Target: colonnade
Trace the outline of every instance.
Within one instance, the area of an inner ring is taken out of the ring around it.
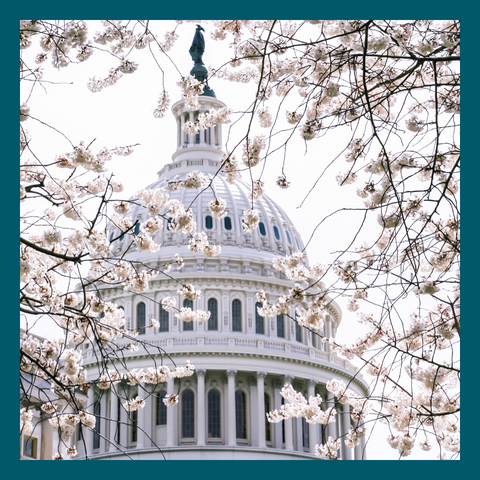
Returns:
[[[272,449],[295,454],[314,455],[317,444],[326,442],[329,436],[336,438],[341,437],[342,446],[339,453],[342,459],[361,459],[364,455],[364,439],[354,450],[345,446],[344,441],[351,426],[349,405],[335,404],[334,396],[315,380],[295,378],[288,376],[270,375],[265,372],[249,372],[232,370],[212,371],[198,368],[194,376],[170,381],[160,385],[142,385],[135,391],[130,387],[130,394],[145,399],[145,407],[137,411],[135,422],[120,404],[115,394],[109,391],[95,392],[90,388],[88,403],[92,412],[94,402],[100,402],[100,414],[97,419],[99,431],[95,434],[84,427],[81,431],[90,454],[116,454],[122,451],[140,451],[189,447],[199,448],[217,446],[236,448],[249,448],[268,451]],[[275,424],[270,424],[268,439],[266,427],[265,394],[270,398],[270,409],[280,409],[283,401],[279,391],[287,383],[292,383],[297,391],[301,391],[307,399],[320,393],[324,399],[323,409],[335,406],[337,413],[336,421],[327,425],[309,424],[301,418],[291,418]],[[221,424],[221,437],[213,439],[208,437],[208,391],[213,388],[220,392]],[[190,388],[194,393],[194,437],[182,438],[182,392]],[[158,426],[155,417],[157,394],[166,389],[167,394],[179,394],[180,404],[166,409],[166,425]],[[236,394],[239,390],[245,392],[246,404],[246,438],[237,438]],[[83,442],[78,441],[80,456],[84,455]],[[136,429],[132,438],[132,428]],[[93,441],[97,434],[97,443]]]

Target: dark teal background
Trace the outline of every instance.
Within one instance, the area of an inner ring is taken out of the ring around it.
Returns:
[[[478,108],[477,54],[474,49],[478,40],[478,14],[467,7],[467,1],[444,2],[410,1],[373,3],[347,0],[332,2],[317,1],[287,2],[244,0],[240,2],[204,2],[185,0],[178,2],[102,2],[98,1],[64,2],[35,2],[26,0],[19,3],[5,2],[6,18],[2,25],[2,38],[7,41],[1,64],[4,105],[1,137],[4,150],[1,161],[6,169],[2,186],[6,216],[2,239],[3,257],[0,264],[3,269],[2,299],[7,308],[3,310],[3,334],[6,350],[3,355],[6,377],[3,382],[4,416],[1,454],[4,479],[54,480],[60,475],[66,480],[109,479],[130,480],[135,479],[199,480],[215,478],[221,480],[319,479],[327,477],[341,479],[346,476],[357,478],[377,478],[411,480],[436,478],[462,479],[479,470],[474,461],[473,429],[478,427],[474,421],[479,403],[475,396],[479,383],[475,375],[478,347],[474,343],[478,331],[479,313],[474,313],[473,299],[479,294],[472,293],[478,282],[474,275],[478,260],[473,248],[478,247],[473,209],[480,203],[476,195],[480,189],[476,184],[480,158],[474,147],[478,148],[477,118],[473,114]],[[18,312],[15,300],[18,282],[17,230],[10,227],[18,223],[18,36],[19,19],[133,19],[222,19],[233,18],[261,20],[273,18],[296,20],[301,17],[327,19],[462,19],[462,139],[465,156],[461,180],[463,253],[461,274],[464,317],[462,358],[464,370],[462,393],[463,408],[468,414],[462,423],[462,460],[454,462],[426,461],[400,461],[331,462],[323,461],[154,461],[132,462],[127,461],[81,462],[49,462],[19,461],[18,424],[18,398],[11,392],[18,383]]]

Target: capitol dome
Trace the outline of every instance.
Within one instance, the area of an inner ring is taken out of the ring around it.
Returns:
[[[260,213],[260,224],[252,233],[245,232],[242,223],[242,211],[253,207],[249,195],[251,184],[240,178],[230,185],[221,169],[223,152],[221,124],[194,135],[185,134],[183,124],[187,121],[194,121],[200,112],[226,106],[210,92],[199,97],[199,111],[190,112],[182,99],[171,108],[178,125],[176,148],[169,163],[162,168],[156,181],[146,188],[161,188],[174,199],[191,208],[198,232],[205,232],[210,243],[221,247],[220,254],[212,258],[188,250],[189,235],[171,231],[166,217],[163,227],[152,236],[161,247],[155,252],[138,250],[132,240],[138,232],[137,227],[124,235],[114,227],[109,230],[113,251],[142,268],[159,269],[178,254],[185,260],[182,269],[174,268],[167,275],[159,274],[150,281],[148,290],[140,293],[106,286],[101,298],[124,309],[127,329],[136,330],[149,347],[135,352],[125,350],[116,367],[121,373],[127,363],[130,369],[145,369],[163,364],[183,366],[189,361],[195,366],[195,374],[189,377],[172,379],[164,384],[118,385],[116,391],[90,389],[87,407],[97,415],[96,432],[85,431],[77,435],[79,456],[100,459],[315,459],[315,445],[326,441],[329,436],[345,439],[351,423],[348,405],[336,404],[334,396],[326,390],[326,383],[334,378],[342,380],[362,397],[368,392],[367,387],[353,366],[330,350],[329,345],[295,322],[295,306],[287,315],[265,318],[259,315],[256,293],[263,290],[272,302],[292,289],[293,282],[272,267],[273,258],[304,250],[304,245],[292,222],[278,204],[264,195],[252,203]],[[289,383],[307,397],[320,393],[326,407],[335,406],[338,413],[336,422],[327,425],[309,424],[303,419],[292,418],[279,423],[266,422],[266,412],[282,406],[281,387]],[[176,305],[211,312],[207,322],[184,322],[163,309],[161,302],[166,297],[176,298]],[[212,179],[211,188],[167,190],[167,182],[182,178],[195,170]],[[341,320],[341,310],[335,302],[330,301],[323,334],[328,338],[334,335]],[[84,364],[91,378],[97,378],[104,366],[96,351],[84,351]],[[219,197],[226,200],[228,213],[223,219],[214,219],[208,206],[210,201]],[[123,400],[137,396],[145,399],[145,407],[129,415],[122,406]],[[202,291],[200,299],[188,300],[177,292],[182,284],[191,284]],[[353,450],[346,447],[342,440],[341,459],[365,458],[363,442]],[[145,218],[145,208],[139,205],[128,213],[138,226]],[[168,394],[179,394],[179,404],[166,408],[162,400]],[[152,319],[158,320],[160,327],[152,327]]]

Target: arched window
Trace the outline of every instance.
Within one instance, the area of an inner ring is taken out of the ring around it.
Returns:
[[[295,335],[296,341],[301,342],[302,342],[301,326],[297,321],[295,325]]]
[[[232,230],[232,222],[230,217],[226,216],[224,219],[224,224],[225,230],[229,231]]]
[[[194,330],[194,326],[192,321],[188,322],[183,321],[183,331],[192,331]],[[187,308],[188,307],[192,309],[193,309],[193,301],[189,299],[184,299],[183,303],[183,307]]]
[[[232,300],[232,330],[236,332],[241,332],[242,330],[241,305],[241,301],[237,299]]]
[[[220,393],[217,389],[213,389],[208,392],[208,438],[221,438],[221,414],[220,397]]]
[[[288,231],[286,229],[285,231],[288,243],[291,245],[292,241],[291,243],[291,239]]]
[[[145,334],[145,328],[146,310],[145,303],[141,302],[137,305],[137,329],[139,334]]]
[[[302,417],[302,427],[303,447],[305,448],[309,448],[309,425],[306,421],[305,417]]]
[[[113,230],[112,232],[109,239],[110,243],[112,242],[114,237],[115,233]]]
[[[159,310],[159,332],[168,332],[169,330],[169,312],[165,310],[161,304],[160,303]]]
[[[167,408],[163,400],[167,393],[165,390],[162,390],[157,394],[156,399],[156,425],[166,425],[167,423]]]
[[[266,230],[265,226],[263,222],[260,222],[259,225],[259,229],[260,233],[262,236],[266,236]]]
[[[208,311],[210,311],[210,317],[208,321],[208,330],[218,330],[218,303],[216,299],[211,297],[208,301]]]
[[[200,130],[199,132],[195,134],[195,144],[199,144],[200,142]],[[199,120],[198,119],[199,112],[195,112],[194,116],[194,120],[195,122]],[[203,131],[202,132],[203,134]]]
[[[116,428],[115,433],[115,441],[119,446],[121,443],[121,413],[122,409],[121,400],[120,396],[117,396],[117,416],[115,428]]]
[[[235,391],[235,405],[236,427],[236,438],[243,439],[247,439],[246,420],[246,394],[240,390]]]
[[[131,432],[130,439],[133,444],[137,441],[138,433],[138,411],[136,410],[130,413],[131,423]]]
[[[277,227],[278,226],[273,226],[274,234],[276,239],[279,240],[280,240],[280,236],[279,231]]]
[[[277,316],[277,337],[281,338],[285,338],[284,323],[284,314],[282,313],[278,315]]]
[[[140,222],[138,219],[137,221],[134,228],[134,235],[138,235],[140,231]]]
[[[205,218],[205,228],[209,230],[213,228],[213,220],[212,216],[208,215]]]
[[[265,414],[265,440],[267,441],[271,441],[271,423],[270,423]],[[266,392],[264,395],[264,403],[265,413],[267,413],[271,410],[270,403],[270,397]]]
[[[256,333],[259,334],[264,334],[264,318],[259,314],[258,309],[262,307],[262,305],[259,301],[255,304],[255,308],[256,328]]]
[[[95,425],[95,427],[93,433],[93,449],[98,449],[100,446],[100,426],[101,418],[100,420],[101,412],[101,404],[100,399],[97,399],[94,404],[93,411],[96,420]]]
[[[119,238],[120,243],[122,240],[123,242],[124,237],[124,233],[122,232]]]
[[[190,389],[185,389],[182,394],[182,410],[181,414],[182,418],[182,438],[194,438],[194,392]]]

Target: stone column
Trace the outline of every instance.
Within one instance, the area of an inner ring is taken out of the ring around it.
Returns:
[[[338,435],[337,428],[337,423],[336,419],[331,423],[327,424],[326,438],[324,442],[325,444],[328,439],[330,435],[333,439],[337,439]],[[327,408],[335,407],[335,398],[333,393],[329,392],[327,392]],[[337,417],[342,413],[338,412],[337,412]]]
[[[285,449],[291,451],[295,450],[294,449],[293,440],[293,420],[294,419],[291,418],[284,420],[285,424]],[[288,383],[290,385],[292,381],[292,377],[286,376],[284,378],[284,385]]]
[[[281,379],[275,379],[273,383],[274,389],[274,396],[273,401],[274,409],[280,410],[281,406],[281,400],[282,398],[280,394],[280,390],[283,385]],[[276,423],[272,423],[273,429],[274,429],[275,447],[277,449],[283,449],[282,430],[282,422]]]
[[[150,447],[152,444],[152,440],[155,441],[154,434],[155,430],[153,425],[154,421],[153,415],[154,401],[155,397],[153,393],[153,385],[149,384],[144,386],[145,390],[145,398],[144,417],[145,441],[145,447]]]
[[[48,420],[49,417],[41,410],[40,417],[42,422],[41,435],[41,443],[38,447],[40,448],[40,460],[52,460],[53,444],[53,427]],[[80,440],[77,444],[77,450],[80,457],[83,450],[83,442]],[[73,434],[76,435],[77,431]]]
[[[324,326],[324,334],[327,339],[333,338],[332,337],[332,319],[331,317],[327,315]],[[326,352],[330,352],[331,351],[329,342],[325,342],[325,348]]]
[[[196,370],[197,382],[197,442],[197,446],[205,446],[205,421],[206,417],[205,398],[205,380],[206,370]]]
[[[121,425],[117,423],[118,413],[118,401],[117,396],[115,391],[111,387],[110,392],[110,407],[109,420],[110,424],[109,433],[108,450],[111,452],[118,451],[116,439],[116,432],[117,428],[121,429]]]
[[[182,148],[183,146],[187,139],[187,135],[184,130],[184,126],[185,122],[184,117],[184,113],[183,111],[180,115],[180,126],[181,128],[180,141]]]
[[[100,453],[104,453],[106,451],[107,435],[107,419],[109,412],[107,412],[107,395],[106,390],[101,391],[100,403],[101,407],[100,412],[100,447],[99,449]]]
[[[310,453],[315,454],[315,447],[319,442],[318,438],[318,434],[319,424],[307,424],[309,429],[309,447]],[[316,383],[313,379],[308,382],[308,396],[315,397],[315,389]]]
[[[354,449],[354,459],[357,460],[361,460],[362,458],[363,452],[362,443],[362,439],[365,437],[363,437],[359,439],[359,443]]]
[[[178,406],[171,406],[167,408],[167,433],[166,446],[171,447],[175,445],[175,431],[176,427],[175,422],[175,412]],[[170,379],[167,383],[167,395],[174,394],[175,385],[174,387],[174,379]]]
[[[146,441],[145,428],[146,424],[145,419],[145,407],[138,409],[137,414],[137,436],[136,449],[144,449]],[[147,398],[146,397],[146,393],[143,388],[139,385],[138,387],[137,396],[143,399]]]
[[[346,446],[344,441],[350,429],[350,409],[348,404],[344,404],[343,409],[341,421],[342,443],[341,450],[343,454],[342,458],[345,460],[352,460],[351,452],[352,453],[350,448]]]
[[[84,456],[89,456],[93,450],[93,431],[89,428],[82,424],[82,433],[84,440],[84,444],[86,451]],[[95,394],[94,388],[90,387],[88,391],[88,397],[86,409],[89,414],[93,415],[94,410]]]
[[[263,372],[256,372],[257,384],[257,401],[258,423],[258,444],[259,448],[266,448],[265,430],[266,412],[265,414],[264,387],[264,380],[267,374]]]
[[[227,392],[227,401],[228,405],[227,412],[228,417],[227,430],[227,440],[229,446],[236,446],[236,428],[235,405],[235,377],[237,372],[230,370],[226,372],[228,381]]]

